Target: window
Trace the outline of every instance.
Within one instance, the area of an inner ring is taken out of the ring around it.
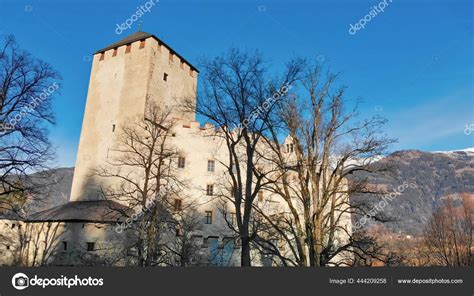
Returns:
[[[87,242],[87,251],[94,251],[95,249],[95,243],[93,242]]]
[[[230,217],[229,222],[231,225],[236,225],[236,213],[230,213]]]
[[[167,81],[168,77],[168,75],[169,74],[165,73],[163,75],[163,81]]]
[[[100,56],[100,61],[104,60],[105,56],[105,54],[103,51]]]
[[[259,202],[263,202],[264,198],[264,194],[263,191],[259,191],[258,194],[258,200]]]
[[[111,56],[115,57],[117,55],[118,49],[116,48],[114,48],[113,55]]]
[[[180,199],[175,199],[174,202],[174,210],[175,212],[179,212],[182,211],[182,200]]]
[[[14,223],[13,225],[12,223],[11,228],[14,229],[16,225]]]
[[[65,241],[62,242],[63,250],[66,251],[68,246],[68,245],[69,244]]]
[[[114,123],[112,126],[112,132],[115,132],[116,126]]]
[[[178,168],[180,168],[184,169],[185,167],[185,158],[183,157],[179,157],[178,160]]]
[[[145,47],[145,40],[141,40],[140,43],[139,49],[141,49]]]
[[[208,184],[206,190],[206,195],[211,196],[213,196],[213,186],[212,184]]]
[[[125,54],[130,53],[131,49],[131,44],[127,44],[126,47]]]
[[[169,61],[172,62],[173,62],[173,56],[174,56],[172,52],[170,52],[169,55]]]
[[[288,144],[286,145],[287,147],[287,151],[288,153],[292,153],[294,150],[294,145],[292,144]]]
[[[215,161],[213,160],[208,160],[208,164],[207,168],[208,172],[214,172],[215,170]]]
[[[205,214],[206,214],[205,219],[205,224],[212,224],[212,211],[206,211]]]
[[[6,245],[6,249],[9,250],[10,250],[10,245]]]

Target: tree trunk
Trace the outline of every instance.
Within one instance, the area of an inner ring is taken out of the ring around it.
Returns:
[[[242,243],[241,250],[242,254],[241,255],[241,266],[244,267],[250,267],[251,265],[250,246],[250,240],[247,234],[246,236],[242,237],[241,240],[241,245]]]

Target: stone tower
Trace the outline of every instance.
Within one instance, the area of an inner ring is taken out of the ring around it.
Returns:
[[[98,180],[92,173],[94,169],[104,163],[113,144],[116,129],[132,117],[145,114],[145,107],[148,101],[156,101],[159,105],[172,107],[178,105],[181,100],[191,98],[195,103],[196,98],[197,78],[197,69],[171,48],[155,36],[144,32],[137,32],[105,48],[98,51],[94,54],[85,110],[78,151],[70,200],[76,201],[97,199],[97,190]],[[194,121],[196,112],[184,113],[177,113],[173,116],[186,121]]]

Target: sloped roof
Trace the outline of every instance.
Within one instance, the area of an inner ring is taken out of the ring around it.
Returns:
[[[131,216],[134,213],[129,208],[114,201],[108,200],[97,200],[93,201],[77,201],[71,202],[43,211],[32,214],[25,220],[31,222],[50,222],[63,221],[86,222],[120,222]]]
[[[159,42],[161,44],[168,48],[168,50],[177,56],[183,61],[187,63],[193,70],[199,73],[199,72],[196,67],[195,67],[174,50],[168,45],[160,39],[154,35],[149,33],[139,31],[132,34],[106,47],[95,52],[97,53],[95,54],[104,52],[108,50],[112,49],[125,45],[141,40],[149,38],[153,38]]]

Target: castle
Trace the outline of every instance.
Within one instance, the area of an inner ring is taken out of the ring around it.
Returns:
[[[121,127],[135,117],[145,117],[147,106],[151,103],[174,110],[185,100],[196,103],[198,69],[156,36],[143,32],[137,32],[98,51],[94,54],[85,110],[71,193],[70,202],[33,215],[26,221],[5,221],[1,227],[4,232],[29,231],[28,246],[10,246],[12,250],[26,253],[26,265],[56,264],[61,265],[98,264],[109,265],[127,265],[127,251],[118,247],[126,245],[130,235],[117,229],[117,223],[124,223],[126,218],[116,213],[128,211],[127,205],[115,200],[101,198],[99,189],[115,185],[113,180],[104,180],[91,172],[108,163]],[[214,265],[238,265],[239,248],[228,225],[234,218],[235,214],[231,207],[227,209],[230,216],[224,219],[217,196],[219,181],[225,173],[225,168],[218,162],[226,157],[220,138],[209,136],[208,131],[212,126],[201,126],[192,110],[181,112],[173,111],[172,117],[176,122],[172,132],[172,144],[179,148],[178,175],[189,182],[183,195],[194,201],[203,224],[193,235],[193,239],[199,242],[201,258],[195,258],[196,262]],[[262,192],[257,201],[270,211],[285,212],[284,208],[272,194]],[[259,264],[272,265],[271,260],[262,257]],[[182,202],[178,196],[174,202],[176,208],[181,208]],[[4,261],[14,261],[13,251],[8,260],[6,254],[2,255]],[[53,236],[57,237],[51,242],[45,241]],[[345,221],[350,226],[350,214]],[[219,256],[215,256],[217,249],[221,252]],[[172,230],[168,235],[176,235]],[[40,254],[48,254],[44,259]],[[37,251],[38,244],[43,245]]]

